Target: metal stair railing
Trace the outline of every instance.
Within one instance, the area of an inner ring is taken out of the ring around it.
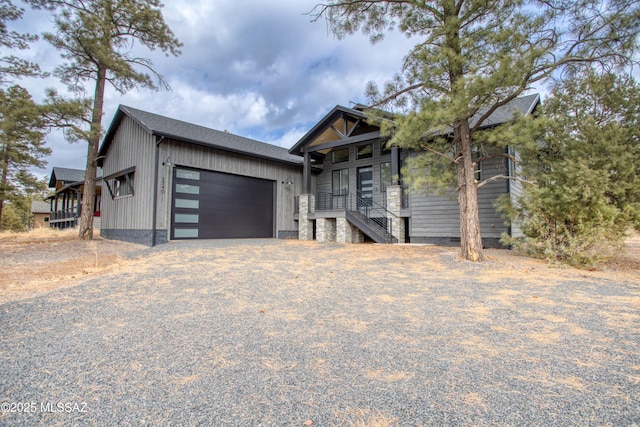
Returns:
[[[377,203],[370,197],[363,197],[362,191],[358,191],[349,198],[349,210],[354,216],[359,218],[370,230],[378,235],[380,239],[387,243],[395,243],[399,240],[392,235],[392,221],[389,220],[389,216],[397,217],[396,215],[390,212],[383,206]]]

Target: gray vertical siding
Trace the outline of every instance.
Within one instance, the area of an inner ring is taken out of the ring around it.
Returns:
[[[296,166],[169,139],[164,139],[160,146],[157,169],[158,173],[156,230],[160,238],[159,243],[166,240],[170,230],[171,197],[172,185],[172,167],[161,164],[168,160],[175,165],[235,174],[276,181],[276,228],[273,236],[296,234],[298,225],[294,220],[294,196],[300,194],[302,186],[302,166]],[[153,195],[155,166],[155,150],[156,138],[135,122],[125,115],[116,132],[103,164],[104,175],[107,176],[135,166],[134,195],[112,199],[106,187],[103,196],[102,234],[106,237],[135,241],[151,245],[151,234],[153,219]],[[282,183],[288,179],[295,183],[291,186]]]
[[[113,199],[105,185],[103,189],[102,206],[102,230],[152,230],[152,192],[154,176],[154,154],[155,138],[127,116],[124,116],[116,132],[103,164],[103,176],[108,176],[131,167],[135,167],[134,186],[134,195]]]
[[[159,163],[164,162],[168,157],[171,163],[181,166],[227,173],[275,181],[276,185],[276,224],[275,237],[285,232],[297,231],[297,224],[294,220],[294,196],[300,194],[302,187],[302,166],[289,165],[269,160],[183,142],[168,139],[164,141],[160,147]],[[168,230],[170,226],[172,176],[172,168],[160,165],[159,170],[158,199],[158,228]],[[290,178],[294,184],[290,186],[282,183]]]

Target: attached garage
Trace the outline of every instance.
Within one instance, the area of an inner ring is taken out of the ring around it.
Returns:
[[[171,234],[171,239],[264,238],[273,238],[275,231],[275,181],[225,173],[174,167]]]
[[[290,154],[285,148],[124,106],[120,106],[107,132],[99,152],[98,164],[111,187],[126,185],[127,192],[115,192],[103,200],[101,237],[119,239],[152,246],[172,240],[193,239],[271,238],[294,239],[298,237],[295,197],[300,194],[302,187],[302,157]]]

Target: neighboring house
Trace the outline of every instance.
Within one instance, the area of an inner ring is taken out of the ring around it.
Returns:
[[[178,239],[249,238],[297,238],[297,224],[294,218],[294,195],[300,193],[302,176],[302,158],[289,153],[283,148],[120,105],[100,147],[98,165],[103,168],[104,196],[102,203],[102,237],[117,239],[152,245]]]
[[[402,166],[406,158],[416,155],[413,151],[392,147],[387,149],[378,127],[368,124],[364,113],[358,109],[336,106],[290,149],[290,153],[304,157],[304,187],[298,203],[299,232],[302,239],[316,238],[321,241],[356,242],[362,241],[365,235],[378,242],[398,242],[456,244],[460,243],[459,210],[455,193],[443,196],[408,190],[402,184]],[[514,198],[519,192],[519,181],[506,179],[496,179],[478,190],[479,213],[484,246],[499,247],[502,232],[516,237],[520,230],[505,225],[504,220],[493,205],[498,195],[509,194]],[[499,109],[487,119],[483,127],[488,129],[505,122],[517,114],[531,114],[540,102],[538,94],[519,98]],[[478,166],[479,182],[497,175],[514,176],[514,163],[503,158],[481,161]],[[314,167],[322,170],[315,178],[316,185],[311,185]]]
[[[49,205],[50,209],[49,222],[50,227],[63,229],[77,226],[82,207],[82,194],[84,186],[85,170],[54,167],[51,174],[48,186],[55,189],[54,195],[48,197]],[[99,178],[96,183],[95,209],[94,212],[94,228],[100,229],[101,201],[101,183]]]
[[[102,203],[102,236],[151,245],[179,239],[254,238],[298,238],[302,240],[336,241],[344,243],[364,241],[365,236],[377,242],[400,242],[454,244],[460,241],[458,208],[456,198],[408,191],[402,184],[402,167],[405,159],[417,153],[395,147],[386,148],[379,128],[368,123],[365,113],[359,109],[337,106],[289,150],[283,148],[120,105],[100,147],[98,165],[103,168],[105,193]],[[500,179],[488,184],[478,191],[481,228],[486,246],[498,246],[502,232],[517,235],[518,229],[508,227],[493,205],[496,197],[502,194],[516,195],[520,188],[516,181]],[[516,113],[531,114],[540,102],[538,94],[518,99],[496,111],[487,121],[486,128],[504,123]],[[514,164],[501,159],[483,162],[478,172],[483,180],[495,175],[513,175]]]
[[[45,202],[41,201],[32,201],[31,210],[33,217],[33,221],[32,228],[40,228],[49,227],[50,207],[50,203]]]

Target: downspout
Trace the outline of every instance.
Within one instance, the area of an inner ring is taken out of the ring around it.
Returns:
[[[156,245],[156,240],[157,212],[157,198],[158,200],[157,192],[158,188],[159,156],[159,148],[160,144],[164,141],[165,137],[161,136],[157,141],[155,147],[155,153],[154,176],[153,203],[152,204],[152,247]]]

